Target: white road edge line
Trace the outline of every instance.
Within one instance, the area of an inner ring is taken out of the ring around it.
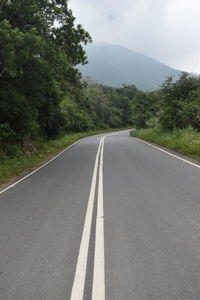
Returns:
[[[86,274],[87,262],[89,246],[90,235],[92,223],[92,218],[94,205],[95,193],[97,177],[98,165],[101,147],[102,145],[102,139],[104,138],[101,138],[98,149],[95,161],[94,169],[92,179],[89,197],[87,209],[85,219],[83,231],[81,241],[78,258],[76,268],[74,280],[71,293],[71,300],[79,300],[83,299],[84,294],[85,278]]]
[[[45,163],[40,166],[41,167],[36,168],[36,169],[25,176],[23,177],[19,180],[10,185],[4,189],[0,191],[0,194],[4,194],[3,193],[11,188],[15,187],[15,186],[29,177],[53,161],[61,155],[66,151],[68,150],[76,144],[82,140],[81,138],[80,140],[79,140],[75,142],[65,149],[51,159],[49,160]]]
[[[92,296],[92,300],[104,300],[105,298],[105,268],[104,247],[104,219],[103,198],[103,160],[104,142],[106,137],[104,135],[102,142],[102,146],[100,159],[99,172],[98,192],[97,207],[96,228],[95,244],[94,261],[93,282]]]
[[[144,141],[141,139],[135,137],[135,139],[136,139],[141,142],[156,149],[169,155],[182,161],[195,167],[200,168],[200,165],[198,165],[187,160],[182,158],[167,151],[162,149],[162,148],[155,146],[145,141]]]
[[[64,152],[68,150],[76,144],[80,142],[80,141],[88,138],[91,136],[87,136],[87,137],[79,139],[79,140],[75,142],[65,149],[51,159],[47,161],[47,162],[43,164],[39,167],[37,168],[33,171],[29,173],[25,176],[21,178],[21,179],[17,181],[5,188],[1,190],[0,189],[0,194],[2,194],[11,188],[13,188],[18,184],[32,175],[36,172],[40,170],[40,169],[44,167],[53,161],[58,157],[64,153]],[[106,136],[119,133],[120,132],[113,132],[115,133],[111,133],[107,135]]]

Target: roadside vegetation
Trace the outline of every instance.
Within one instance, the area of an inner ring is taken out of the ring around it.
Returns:
[[[87,64],[87,59],[83,46],[92,41],[88,32],[80,25],[75,25],[75,18],[72,12],[68,7],[68,1],[64,0],[49,1],[27,0],[16,0],[10,1],[2,0],[0,6],[0,130],[0,169],[1,183],[39,163],[60,149],[67,146],[76,140],[93,132],[129,126],[130,122],[127,116],[126,105],[118,100],[115,106],[112,89],[104,93],[104,87],[93,84],[89,87],[82,78],[76,66],[80,64]],[[115,93],[116,97],[125,89]]]
[[[0,186],[5,183],[11,178],[15,179],[15,177],[21,174],[25,174],[28,171],[34,169],[46,161],[47,161],[75,142],[83,138],[96,134],[108,132],[118,130],[122,130],[125,128],[118,128],[120,129],[115,129],[91,131],[79,133],[73,133],[62,136],[53,140],[48,140],[44,141],[43,139],[35,141],[35,144],[27,144],[22,147],[19,145],[15,146],[15,150],[13,155],[6,155],[3,157],[1,157],[0,172]]]
[[[95,132],[120,128],[135,127],[137,136],[146,139],[162,144],[167,147],[172,147],[172,141],[176,146],[176,150],[199,159],[200,102],[200,77],[183,72],[176,81],[171,77],[167,78],[160,90],[145,92],[139,90],[133,85],[116,88],[100,85],[89,80],[85,81],[77,69],[77,65],[87,63],[87,58],[83,46],[93,41],[88,32],[80,25],[75,25],[75,18],[69,8],[66,0],[45,1],[31,0],[17,0],[9,1],[3,0],[0,5],[0,146],[0,184],[17,175],[39,164],[78,139]]]
[[[200,77],[198,76],[182,73],[176,81],[171,77],[166,80],[159,91],[152,92],[150,98],[153,102],[149,101],[150,109],[146,106],[147,110],[145,110],[144,124],[135,124],[137,130],[131,132],[131,135],[153,142],[172,149],[196,159],[200,161]],[[142,120],[139,116],[138,123]]]
[[[170,131],[165,131],[160,128],[154,128],[144,129],[133,131],[131,132],[131,136],[136,137],[143,139],[147,141],[153,142],[160,145],[171,149],[181,153],[187,156],[195,159],[200,161],[200,132],[197,131],[192,128],[193,127],[189,127],[185,129],[174,129]]]

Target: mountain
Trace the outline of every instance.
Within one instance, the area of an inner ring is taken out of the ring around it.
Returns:
[[[94,43],[86,47],[86,52],[88,57],[89,63],[84,66],[79,66],[79,70],[83,73],[84,76],[88,76],[98,83],[110,86],[117,87],[124,85],[122,84],[131,85],[136,85],[138,89],[148,91],[160,88],[161,84],[163,83],[167,76],[171,75],[175,76],[181,73],[181,71],[171,68],[163,64],[156,60],[144,55],[123,47],[117,45],[102,43]]]

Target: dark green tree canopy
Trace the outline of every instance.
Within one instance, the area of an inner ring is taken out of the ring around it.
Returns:
[[[92,41],[88,32],[83,29],[81,25],[75,25],[75,18],[69,8],[67,0],[3,0],[0,4],[0,123],[5,124],[20,138],[32,134],[37,130],[42,134],[49,136],[55,135],[59,129],[63,119],[60,107],[65,91],[71,86],[80,86],[80,75],[74,67],[78,64],[87,62],[87,58],[83,49],[82,45]]]

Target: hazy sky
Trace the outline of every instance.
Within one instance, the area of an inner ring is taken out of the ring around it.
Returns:
[[[191,72],[200,72],[200,0],[69,0],[69,6],[73,11],[78,23],[82,24],[84,28],[90,33],[94,41],[103,42],[107,42],[120,45],[142,53],[152,57],[172,67]]]

